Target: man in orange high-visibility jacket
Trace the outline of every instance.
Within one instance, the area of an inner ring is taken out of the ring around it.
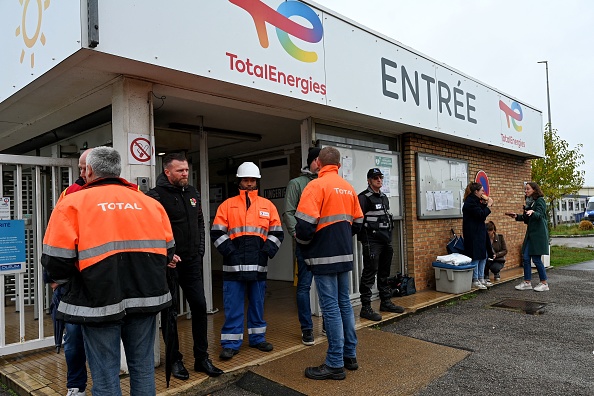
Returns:
[[[263,315],[268,259],[274,257],[283,241],[284,235],[278,211],[272,202],[258,195],[257,180],[261,177],[259,169],[253,162],[245,162],[239,166],[237,172],[239,195],[228,199],[219,206],[211,230],[211,239],[217,249],[223,256],[223,295],[225,315],[225,322],[221,332],[221,341],[222,351],[219,357],[224,360],[230,359],[238,353],[243,340],[244,298],[247,290],[249,304],[247,322],[249,338],[249,346],[267,353],[273,349],[273,345],[265,340],[266,324]]]
[[[68,322],[81,323],[87,357],[93,380],[93,396],[121,394],[119,378],[120,356],[120,337],[123,342],[130,371],[131,394],[155,394],[153,347],[156,329],[156,314],[172,302],[166,279],[166,267],[173,257],[175,245],[169,219],[163,207],[153,199],[141,193],[135,186],[120,178],[121,162],[119,153],[113,148],[97,147],[88,154],[86,168],[87,182],[82,190],[65,196],[54,208],[44,237],[42,263],[51,278],[68,288],[58,307],[58,317]]]
[[[349,296],[350,273],[353,268],[353,236],[362,229],[363,215],[356,192],[350,184],[337,174],[340,164],[340,153],[335,147],[325,147],[320,152],[318,158],[321,167],[316,180],[312,180],[303,191],[295,216],[297,220],[296,229],[296,241],[300,244],[305,261],[313,273],[317,288],[328,340],[328,348],[325,363],[318,367],[309,367],[304,371],[307,378],[319,380],[331,379],[340,380],[347,378],[344,368],[355,371],[358,367],[356,356],[357,337],[355,330],[355,320]]]

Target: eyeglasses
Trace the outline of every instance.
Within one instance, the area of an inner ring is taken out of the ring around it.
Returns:
[[[379,180],[377,179],[382,180],[383,180],[384,177],[382,176],[375,176],[371,179],[374,180]]]

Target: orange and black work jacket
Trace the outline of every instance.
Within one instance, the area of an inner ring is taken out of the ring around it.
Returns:
[[[296,240],[301,246],[301,250],[305,261],[313,274],[327,274],[338,273],[353,270],[353,236],[361,230],[363,221],[363,215],[356,192],[348,182],[338,175],[338,165],[327,165],[322,168],[317,179],[310,182],[303,191],[295,216],[297,220],[296,229]]]
[[[58,317],[68,322],[89,324],[116,321],[131,313],[155,314],[171,304],[171,298],[166,279],[166,266],[173,256],[175,245],[170,223],[164,208],[156,201],[140,192],[136,186],[120,178],[104,178],[88,183],[78,193],[66,195],[55,207],[50,218],[43,242],[42,264],[51,278],[60,284],[65,284],[67,290],[58,307]]]
[[[284,234],[278,212],[274,204],[266,198],[258,197],[258,190],[240,190],[240,194],[224,201],[218,208],[210,233],[213,244],[223,256],[223,279],[233,281],[266,280],[268,268],[268,258],[273,258],[277,252],[284,238]]]

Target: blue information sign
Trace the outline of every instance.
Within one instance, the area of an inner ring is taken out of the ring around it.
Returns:
[[[26,260],[25,243],[25,225],[24,220],[0,220],[0,274],[5,275],[15,273],[24,272]]]

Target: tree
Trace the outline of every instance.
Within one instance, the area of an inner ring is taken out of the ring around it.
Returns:
[[[544,135],[545,147],[545,157],[538,159],[532,161],[532,180],[539,184],[548,202],[548,209],[554,208],[555,201],[565,195],[577,193],[579,189],[583,187],[585,171],[577,169],[584,164],[583,155],[579,152],[583,145],[579,143],[575,149],[570,149],[568,143],[559,137],[556,129],[551,129],[551,124],[546,124]],[[553,215],[553,226],[556,226],[556,219]]]

